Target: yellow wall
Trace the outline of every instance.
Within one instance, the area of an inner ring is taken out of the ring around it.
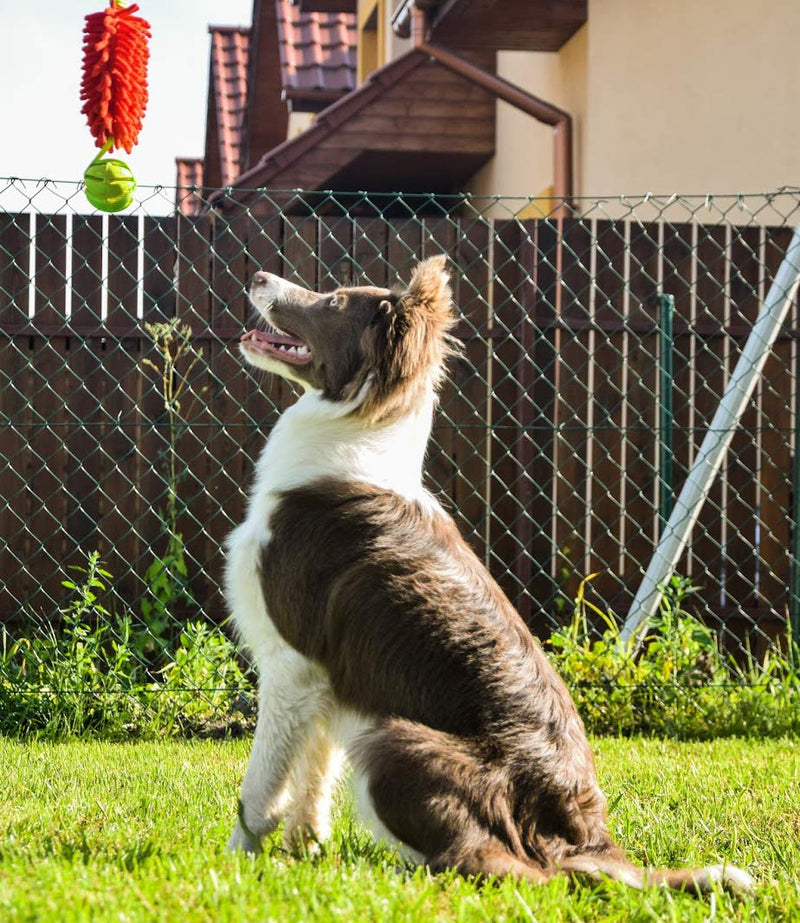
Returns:
[[[800,0],[772,0],[765,4],[737,0],[590,0],[588,23],[557,53],[500,52],[498,59],[499,74],[571,112],[574,118],[575,194],[596,195],[653,192],[681,193],[760,191],[800,182],[800,119],[796,118],[800,70]],[[470,191],[516,195],[535,195],[552,183],[552,131],[503,103],[498,103],[497,155],[472,182]]]
[[[387,24],[387,16],[385,6],[385,0],[358,0],[357,20],[358,24],[358,67],[357,80],[360,85],[372,72],[380,67],[385,63],[386,43],[385,32]]]

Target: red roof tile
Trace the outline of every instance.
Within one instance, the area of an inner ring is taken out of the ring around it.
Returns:
[[[221,184],[226,187],[237,178],[241,169],[242,128],[246,110],[249,37],[249,28],[211,26],[209,30],[211,37],[211,77],[216,110],[221,178]]]
[[[203,158],[176,158],[176,206],[181,213],[188,216],[196,216],[202,211],[203,203],[201,195],[192,191],[192,187],[202,188],[203,182]]]
[[[357,27],[355,14],[341,13],[304,13],[289,0],[276,0],[279,48],[284,92],[297,109],[314,109],[313,101],[328,102],[356,88],[356,61]]]

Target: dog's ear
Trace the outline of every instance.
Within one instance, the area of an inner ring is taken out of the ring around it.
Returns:
[[[362,337],[362,345],[369,392],[361,410],[375,420],[395,417],[410,410],[430,381],[437,388],[442,378],[446,358],[456,351],[455,341],[448,333],[455,322],[450,285],[444,257],[438,256],[419,263],[415,269],[408,287],[392,299],[382,299]]]
[[[421,261],[415,268],[408,287],[401,297],[400,306],[403,312],[416,315],[415,319],[429,326],[428,334],[434,337],[445,335],[455,323],[449,274],[446,269],[446,256],[438,255]]]

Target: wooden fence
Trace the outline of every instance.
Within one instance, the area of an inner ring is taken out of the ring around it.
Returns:
[[[0,526],[2,530],[0,614],[7,621],[26,612],[49,618],[63,599],[65,568],[96,547],[113,574],[117,603],[136,610],[147,565],[164,550],[162,461],[167,436],[164,410],[152,373],[141,362],[153,349],[142,323],[178,315],[191,325],[204,361],[196,369],[183,413],[189,425],[178,444],[185,471],[179,490],[186,505],[181,524],[189,556],[193,594],[209,617],[221,617],[222,540],[241,516],[253,458],[292,392],[280,380],[257,380],[242,368],[235,345],[250,313],[243,288],[259,267],[324,291],[343,279],[389,286],[407,278],[416,259],[440,251],[450,257],[464,350],[442,395],[427,471],[432,485],[445,495],[470,540],[532,626],[541,632],[563,617],[582,577],[599,570],[595,590],[622,617],[654,547],[658,526],[658,341],[654,303],[659,291],[675,297],[675,489],[679,488],[788,240],[790,229],[608,220],[520,221],[447,217],[397,219],[241,214],[231,218],[5,215],[0,218]],[[741,639],[755,627],[771,636],[784,625],[790,576],[795,420],[797,310],[795,306],[685,556],[681,569],[702,586],[701,611]]]

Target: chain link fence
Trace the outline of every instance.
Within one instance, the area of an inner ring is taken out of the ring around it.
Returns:
[[[322,292],[341,284],[399,285],[419,258],[444,252],[450,260],[463,350],[443,391],[427,463],[427,479],[529,625],[544,640],[573,621],[579,608],[589,636],[623,619],[800,214],[800,192],[785,189],[769,195],[608,197],[561,203],[494,197],[252,191],[209,202],[201,190],[149,189],[125,217],[88,214],[80,185],[11,179],[0,181],[0,438],[2,551],[0,605],[5,659],[78,617],[111,624],[110,636],[133,647],[150,680],[173,674],[178,692],[208,691],[208,677],[168,672],[202,635],[204,656],[218,633],[203,634],[203,624],[223,624],[226,614],[220,590],[224,536],[241,519],[253,461],[282,409],[295,398],[289,383],[255,376],[238,358],[237,340],[252,313],[245,294],[250,275],[261,268]],[[797,304],[793,307],[678,569],[695,590],[682,604],[735,656],[762,659],[772,644],[781,648],[800,615]],[[218,669],[212,682],[227,687]]]

